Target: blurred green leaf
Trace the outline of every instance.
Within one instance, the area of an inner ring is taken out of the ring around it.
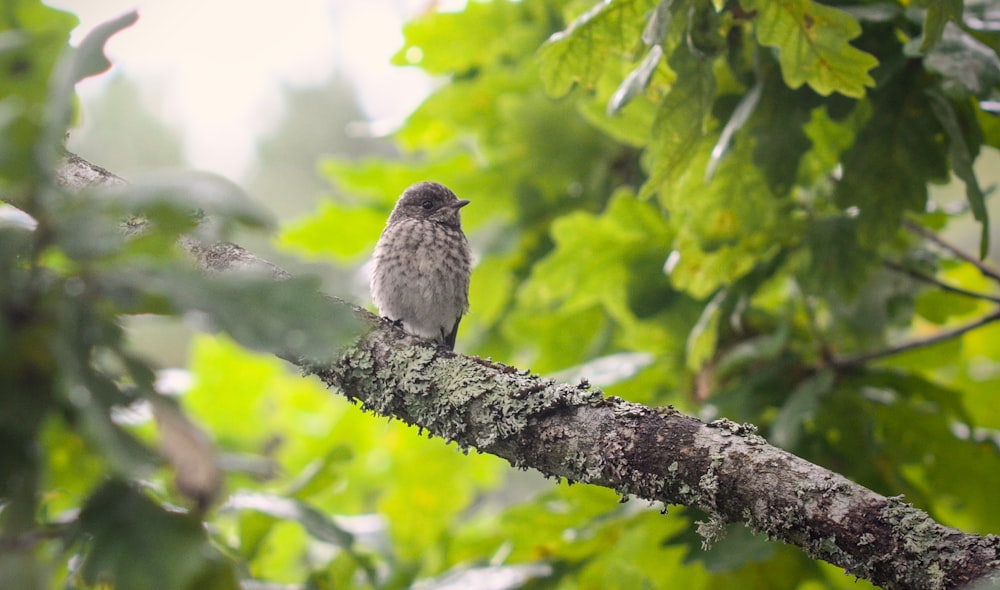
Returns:
[[[592,87],[603,74],[606,63],[612,58],[630,54],[637,47],[643,33],[644,21],[643,16],[657,4],[650,0],[621,0],[614,2],[598,1],[588,10],[574,19],[566,29],[552,35],[542,46],[538,54],[546,92],[553,96],[563,96],[575,86]]]
[[[829,370],[823,370],[803,381],[789,396],[780,409],[770,427],[768,438],[773,444],[786,449],[794,449],[797,445],[802,434],[805,422],[811,419],[820,406],[823,398],[832,391],[834,384],[834,373]]]
[[[955,173],[965,184],[967,198],[974,217],[981,225],[979,252],[979,258],[985,259],[989,251],[990,235],[988,213],[985,202],[985,195],[980,186],[973,167],[974,160],[978,152],[978,146],[982,141],[982,136],[974,117],[967,107],[963,111],[968,113],[963,119],[964,127],[960,123],[957,110],[952,102],[937,92],[928,91],[931,108],[948,137],[950,163]]]
[[[345,207],[328,201],[322,203],[316,214],[307,219],[291,225],[284,230],[281,236],[281,245],[294,251],[315,256],[320,255],[329,255],[344,261],[354,259],[371,249],[385,225],[388,214],[367,208]]]
[[[31,198],[36,197],[21,184],[38,181],[50,172],[37,158],[47,107],[46,101],[53,69],[58,58],[67,49],[70,32],[79,22],[74,15],[34,1],[17,0],[5,5],[0,14],[0,79],[0,186],[4,191],[2,200],[14,203],[30,213],[35,204]],[[57,140],[52,132],[46,142],[46,149],[53,150],[65,127],[64,121]]]
[[[392,59],[395,65],[418,65],[430,74],[467,73],[472,70],[510,61],[528,52],[534,51],[543,39],[530,24],[539,16],[539,7],[532,3],[477,2],[468,4],[463,12],[428,12],[423,18],[405,23],[403,30],[405,43]],[[507,31],[507,35],[497,36],[482,33],[495,30]],[[442,45],[441,40],[447,38],[448,44]]]
[[[710,61],[699,58],[680,47],[667,61],[677,76],[667,95],[661,102],[653,127],[648,157],[650,177],[643,188],[643,197],[658,191],[661,198],[672,190],[672,183],[689,167],[697,145],[702,140],[716,89],[716,83]]]
[[[719,290],[706,305],[693,329],[688,336],[686,344],[686,360],[688,369],[695,372],[701,369],[704,364],[712,358],[716,351],[720,318],[722,311],[722,304],[727,296],[727,290]]]
[[[104,46],[111,36],[135,23],[139,16],[134,10],[99,25],[82,40],[76,50],[66,52],[60,59],[53,73],[49,86],[50,91],[46,105],[45,124],[39,142],[35,147],[35,152],[42,166],[48,171],[55,167],[61,153],[66,131],[72,120],[74,86],[83,79],[98,74],[110,68],[111,64],[104,55]]]
[[[582,365],[569,368],[548,376],[558,382],[569,383],[584,381],[596,387],[604,388],[629,379],[653,363],[653,358],[647,353],[619,353],[594,359]]]
[[[783,75],[788,86],[794,90],[806,83],[820,95],[827,96],[834,92],[857,98],[864,96],[866,87],[874,86],[874,81],[868,73],[880,62],[873,56],[847,43],[861,34],[861,28],[855,19],[843,11],[806,0],[797,0],[790,2],[775,2],[768,0],[744,0],[741,4],[746,11],[756,11],[755,28],[757,38],[761,44],[777,49]]]
[[[957,99],[964,99],[969,97],[986,98],[1000,82],[1000,59],[994,49],[963,30],[953,23],[946,22],[939,42],[924,56],[923,63],[926,69],[942,77],[942,90],[948,95]],[[918,41],[914,40],[905,47],[907,55],[916,55],[924,49],[917,47]]]
[[[112,480],[94,492],[82,509],[75,531],[87,546],[78,569],[80,577],[86,584],[110,584],[122,588],[159,588],[166,590],[237,589],[239,585],[234,572],[207,538],[200,522],[190,515],[166,511],[143,493],[117,480]]]
[[[653,74],[663,56],[663,50],[659,45],[655,45],[649,49],[645,58],[622,82],[608,104],[607,109],[607,115],[615,115],[636,96],[646,90]]]
[[[857,220],[847,217],[831,217],[812,221],[809,225],[805,238],[805,246],[809,254],[808,263],[803,265],[802,276],[804,286],[808,291],[817,293],[832,290],[848,300],[852,300],[866,283],[877,261],[873,256],[873,252],[859,244]]]
[[[759,102],[763,86],[759,81],[740,101],[727,121],[718,140],[712,150],[712,154],[706,172],[706,179],[710,180],[714,174],[715,168],[729,146],[734,134],[742,128],[754,112]]]
[[[905,70],[898,73],[895,82],[872,92],[873,112],[867,124],[858,134],[853,145],[842,156],[843,176],[835,189],[836,204],[857,214],[859,243],[867,247],[873,247],[885,242],[896,233],[903,211],[924,211],[927,203],[927,183],[947,180],[949,170],[944,139],[940,125],[934,116],[930,100],[922,91],[919,72]]]
[[[129,184],[99,191],[98,197],[120,202],[125,210],[137,215],[154,216],[157,212],[180,211],[190,216],[203,215],[218,223],[236,222],[249,227],[266,228],[273,224],[271,215],[257,203],[248,197],[238,185],[223,177],[211,173],[195,172],[178,172],[169,174],[149,175],[134,179]]]
[[[771,193],[760,169],[754,166],[745,155],[749,148],[749,142],[738,142],[729,157],[722,159],[711,182],[706,182],[702,173],[710,157],[711,146],[704,142],[693,154],[686,155],[692,160],[687,170],[672,189],[661,196],[665,209],[670,212],[669,223],[675,227],[676,235],[667,271],[673,286],[699,299],[710,296],[717,289],[730,285],[779,254],[782,242],[792,235],[788,230],[802,222],[787,216],[785,204]]]
[[[354,543],[354,536],[346,531],[324,514],[302,502],[279,496],[254,493],[243,492],[232,495],[227,501],[225,509],[242,511],[251,510],[265,514],[278,519],[295,521],[302,525],[311,535],[317,539],[345,549],[350,549]],[[370,572],[372,581],[374,579],[374,572]]]
[[[130,290],[156,301],[167,301],[175,313],[186,314],[193,320],[199,316],[208,321],[208,328],[224,330],[244,346],[277,354],[320,360],[350,342],[360,334],[363,325],[348,306],[331,301],[320,292],[318,279],[303,277],[276,282],[269,277],[232,274],[206,275],[196,271],[177,268],[153,268],[136,265],[106,274],[109,291]]]
[[[120,16],[102,23],[96,27],[81,41],[73,55],[69,72],[68,87],[84,79],[102,73],[111,67],[111,63],[104,54],[104,46],[111,37],[121,31],[133,25],[138,19],[138,14],[135,10],[124,13]]]
[[[765,561],[774,556],[780,545],[768,541],[759,535],[754,535],[749,528],[741,524],[732,524],[727,527],[724,537],[718,540],[711,550],[706,551],[702,548],[703,538],[694,531],[693,526],[665,540],[665,544],[686,547],[685,563],[701,563],[709,572],[718,573],[732,571],[749,563]]]
[[[739,343],[722,353],[715,367],[716,374],[721,378],[740,371],[745,371],[754,365],[767,362],[774,362],[782,354],[789,340],[791,330],[787,324],[782,324],[775,332],[753,337]]]
[[[920,45],[920,51],[925,53],[936,46],[940,42],[945,27],[949,21],[960,25],[962,21],[963,4],[962,0],[929,0],[924,23],[924,28]]]

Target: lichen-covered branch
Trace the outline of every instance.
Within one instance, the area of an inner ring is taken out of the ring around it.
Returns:
[[[669,408],[651,408],[608,396],[587,386],[562,384],[498,363],[454,354],[411,338],[384,322],[330,366],[313,370],[328,384],[376,413],[396,417],[458,444],[505,458],[514,466],[535,468],[546,475],[603,486],[648,500],[696,507],[712,515],[712,521],[702,528],[708,543],[724,523],[741,522],[772,539],[784,541],[886,588],[958,588],[983,577],[1000,565],[1000,537],[972,535],[935,523],[927,514],[897,498],[887,498],[769,444],[751,426],[720,420],[707,424]]]
[[[697,507],[712,516],[700,529],[709,544],[728,522],[741,522],[770,539],[781,540],[885,588],[958,588],[995,574],[1000,564],[1000,537],[980,537],[940,525],[902,499],[884,497],[837,474],[769,445],[751,426],[720,420],[707,424],[669,408],[651,408],[606,395],[584,384],[561,384],[500,363],[452,353],[415,338],[362,310],[355,310],[369,321],[371,330],[347,351],[330,351],[333,362],[320,366],[303,363],[303,368],[363,407],[378,414],[394,417],[458,444],[502,457],[516,467],[533,468],[549,476],[598,485],[651,501]],[[194,244],[188,247],[207,270],[220,271],[268,265],[240,247],[226,245],[206,247]],[[69,159],[66,166],[87,165],[81,160]],[[81,173],[65,173],[64,178],[88,177]],[[276,278],[283,276],[278,267],[271,267]]]

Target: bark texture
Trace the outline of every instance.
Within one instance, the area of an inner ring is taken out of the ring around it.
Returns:
[[[666,505],[681,504],[698,508],[712,515],[700,528],[707,546],[724,532],[725,523],[743,522],[757,533],[800,547],[811,556],[840,566],[849,573],[886,588],[955,589],[998,577],[1000,538],[992,535],[981,537],[943,526],[899,497],[885,497],[766,443],[753,426],[722,419],[707,424],[670,408],[651,408],[606,395],[585,383],[563,384],[493,361],[456,354],[410,336],[365,311],[355,310],[370,323],[371,330],[347,351],[330,351],[336,361],[320,366],[302,363],[304,372],[318,375],[325,383],[368,410],[400,419],[461,446],[500,456],[519,468],[534,468],[549,476],[598,485]],[[263,268],[280,280],[286,273],[231,243],[208,246],[186,244],[207,271]],[[112,174],[72,156],[59,174],[67,185],[81,187],[122,182]]]

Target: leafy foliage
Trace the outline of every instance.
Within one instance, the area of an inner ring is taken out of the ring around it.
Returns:
[[[281,235],[285,248],[349,264],[366,254],[399,191],[414,180],[439,179],[473,204],[462,211],[478,261],[458,348],[555,375],[591,377],[617,396],[758,424],[772,442],[888,495],[903,494],[941,521],[976,533],[1000,530],[993,494],[1000,469],[997,324],[960,329],[996,310],[999,274],[962,249],[989,251],[990,173],[982,164],[1000,144],[995,108],[1000,72],[993,2],[859,5],[737,0],[499,0],[469,3],[462,12],[428,12],[405,27],[406,43],[394,59],[442,77],[443,82],[394,135],[403,159],[325,162],[322,169],[345,193]],[[351,322],[327,308],[314,281],[201,275],[176,244],[183,234],[215,239],[232,229],[265,227],[268,219],[227,182],[194,174],[69,195],[52,178],[77,79],[104,68],[103,42],[131,20],[126,16],[101,28],[73,54],[64,53],[73,18],[29,0],[19,0],[0,16],[0,143],[0,195],[30,218],[0,217],[0,527],[0,574],[17,587],[230,588],[253,582],[311,587],[401,587],[501,577],[513,587],[773,587],[859,587],[836,569],[733,527],[713,551],[702,551],[695,512],[620,502],[608,489],[550,484],[482,455],[467,456],[398,424],[376,421],[250,348],[273,354],[319,355],[351,335]],[[221,334],[197,336],[190,359],[196,383],[178,400],[161,393],[152,364],[137,354],[119,320],[135,313],[181,317]],[[964,185],[951,203],[934,186],[956,179]],[[220,221],[204,227],[193,209]]]
[[[972,245],[985,257],[990,243],[986,145],[997,147],[995,63],[1000,40],[989,24],[989,3],[928,2],[924,11],[902,5],[751,1],[535,2],[471,2],[462,13],[428,13],[409,25],[397,62],[419,66],[445,80],[395,135],[409,155],[402,161],[373,161],[361,166],[331,160],[326,169],[335,183],[358,197],[323,206],[330,213],[295,229],[297,247],[314,251],[337,226],[375,226],[407,183],[427,177],[444,182],[473,203],[462,212],[479,261],[473,275],[472,309],[459,337],[459,348],[562,376],[623,362],[608,391],[643,403],[668,404],[758,424],[773,442],[887,494],[902,493],[944,521],[977,532],[997,531],[996,517],[981,509],[1000,464],[996,415],[986,398],[998,349],[987,344],[992,325],[929,346],[936,334],[987,315],[995,308],[996,279],[983,279],[961,248]],[[687,587],[766,586],[766,580],[829,587],[844,583],[837,573],[798,554],[731,531],[727,547],[703,554],[688,513],[663,519],[638,507],[615,514],[597,489],[557,488],[500,512],[499,519],[525,519],[519,531],[489,532],[478,521],[460,529],[462,551],[440,567],[488,557],[503,539],[514,545],[508,563],[552,563],[551,586],[637,587],[689,575]],[[649,541],[626,559],[601,550],[597,523],[620,543],[647,534]],[[335,247],[338,259],[363,254],[376,238],[373,231],[364,242],[346,239]],[[955,179],[965,185],[964,199],[949,203],[936,187]],[[657,543],[689,547],[683,566],[668,549],[651,549]],[[958,238],[972,222],[980,227],[975,245]],[[567,518],[553,525],[558,503],[567,503]]]
[[[66,46],[74,18],[38,3],[22,1],[3,9],[0,49],[7,79],[18,78],[0,97],[3,155],[0,189],[6,201],[0,220],[0,496],[3,500],[0,575],[11,588],[48,588],[63,576],[67,587],[238,588],[238,567],[205,529],[201,516],[220,494],[220,461],[206,434],[159,388],[154,366],[135,352],[120,322],[129,315],[150,314],[183,317],[210,330],[223,330],[244,345],[278,354],[317,358],[350,339],[358,327],[347,312],[339,312],[318,292],[318,281],[305,278],[275,283],[270,276],[205,275],[197,270],[180,244],[181,235],[216,241],[234,227],[266,228],[269,219],[229,181],[207,175],[173,175],[131,185],[70,192],[56,176],[62,141],[73,112],[74,83],[107,69],[104,42],[137,19],[133,12],[100,26],[72,51]],[[200,223],[206,215],[219,223]]]

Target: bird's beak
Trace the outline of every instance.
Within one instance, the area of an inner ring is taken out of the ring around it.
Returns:
[[[449,205],[452,208],[457,210],[469,204],[471,202],[468,200],[463,199],[455,202]]]

